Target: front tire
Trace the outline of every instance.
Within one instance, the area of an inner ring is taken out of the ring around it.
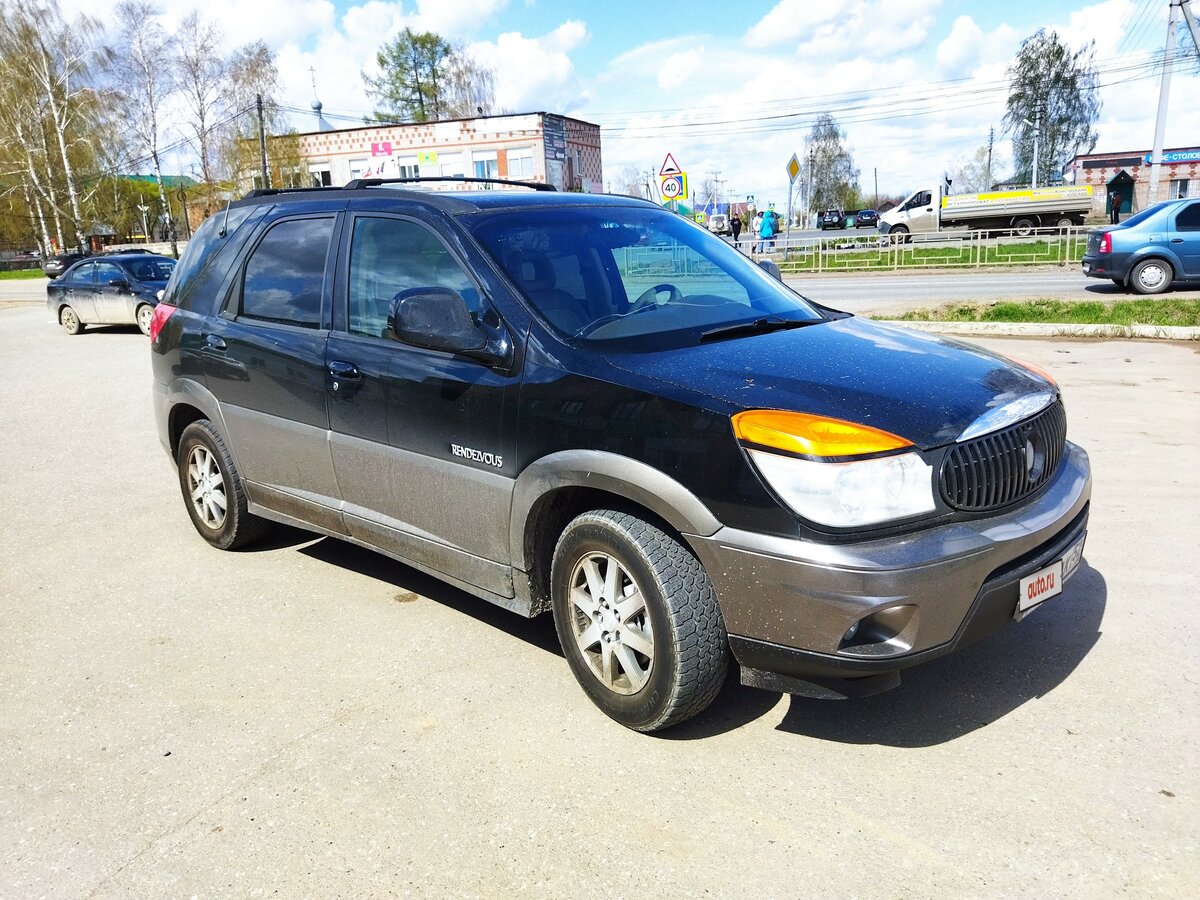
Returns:
[[[1036,228],[1036,224],[1032,219],[1026,218],[1020,218],[1013,222],[1013,229],[1016,236],[1025,237],[1032,235]]]
[[[209,420],[201,419],[187,426],[181,436],[176,457],[181,490],[186,507],[195,528],[205,540],[218,549],[230,550],[245,546],[261,537],[266,532],[267,522],[247,511],[247,499],[241,478],[221,436]]]
[[[728,665],[727,635],[711,581],[692,552],[663,530],[633,515],[611,510],[594,510],[578,516],[566,527],[555,549],[551,571],[552,605],[558,637],[573,673],[589,698],[612,719],[634,730],[648,732],[670,727],[704,710],[720,692]]]
[[[60,311],[58,320],[68,335],[74,336],[79,334],[83,331],[85,326],[79,318],[77,313],[69,306],[64,306]]]
[[[1129,277],[1129,284],[1137,294],[1158,294],[1167,290],[1174,278],[1174,273],[1170,264],[1160,259],[1150,259],[1139,262],[1132,270]]]

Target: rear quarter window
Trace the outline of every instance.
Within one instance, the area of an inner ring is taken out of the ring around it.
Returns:
[[[221,250],[232,243],[235,247],[240,244],[241,238],[234,242],[233,238],[249,232],[270,207],[266,205],[229,208],[227,220],[225,210],[216,213],[204,222],[193,236],[173,272],[164,294],[164,302],[184,309],[205,312],[215,297],[224,273],[220,266],[214,271],[213,262]]]

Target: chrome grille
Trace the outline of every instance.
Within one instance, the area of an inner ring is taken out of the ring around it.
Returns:
[[[940,482],[942,497],[951,508],[967,511],[985,511],[1005,507],[1022,499],[1035,491],[1051,478],[1062,458],[1066,433],[1066,415],[1061,402],[1056,402],[1031,418],[1002,430],[955,445],[949,450],[942,464]]]

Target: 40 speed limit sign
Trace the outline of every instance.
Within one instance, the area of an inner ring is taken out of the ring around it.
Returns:
[[[678,173],[661,177],[661,194],[665,202],[684,199],[688,196],[687,187],[687,176],[685,172]]]

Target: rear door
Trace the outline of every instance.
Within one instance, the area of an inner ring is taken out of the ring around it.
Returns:
[[[62,300],[75,311],[80,320],[85,323],[98,323],[94,298],[96,262],[88,261],[77,266],[60,276],[55,283],[59,289]]]
[[[519,374],[494,371],[481,362],[402,343],[389,336],[387,319],[392,298],[403,290],[431,286],[451,288],[464,297],[474,316],[499,319],[461,257],[462,245],[453,251],[437,230],[417,216],[361,212],[347,222],[343,274],[339,279],[338,321],[328,343],[328,395],[333,459],[348,531],[352,535],[422,565],[506,597],[513,596],[508,545],[509,517],[515,474],[513,462],[515,406]]]
[[[285,216],[270,224],[259,236],[229,287],[220,316],[210,318],[201,339],[207,385],[219,402],[234,454],[253,501],[336,532],[343,532],[337,508],[339,500],[329,448],[324,369],[330,300],[329,277],[337,218],[333,213]]]
[[[1200,277],[1200,199],[1181,206],[1176,214],[1173,232],[1170,236],[1170,245],[1179,257],[1183,265],[1183,274],[1188,277]]]

